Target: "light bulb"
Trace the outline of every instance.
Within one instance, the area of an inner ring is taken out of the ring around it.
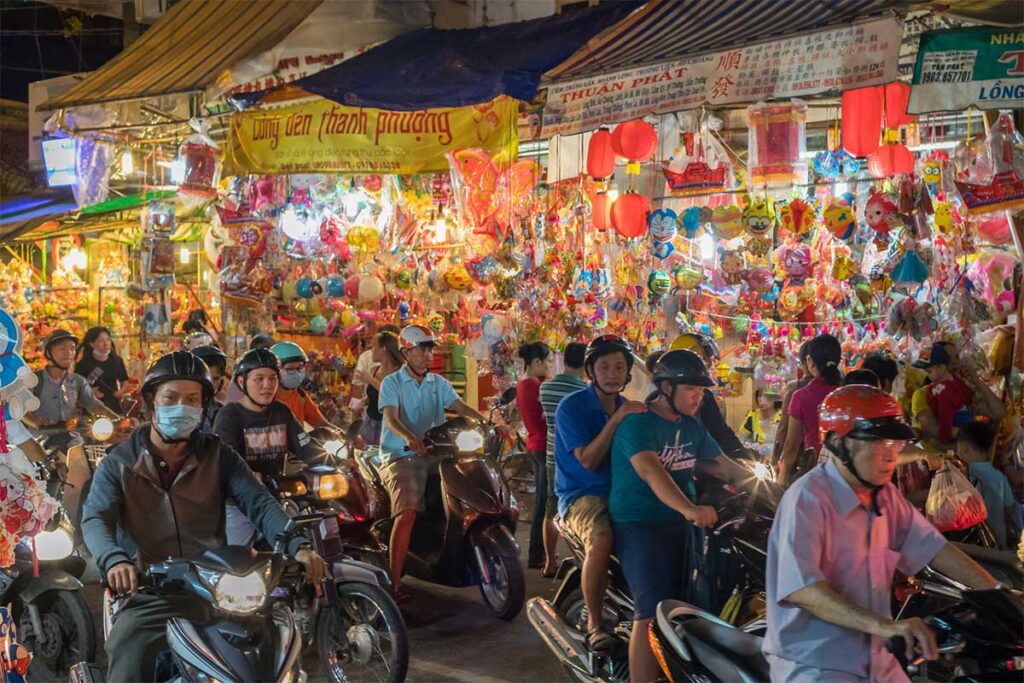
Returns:
[[[126,150],[122,155],[121,162],[121,169],[123,174],[129,175],[134,173],[134,163],[132,154],[130,150]]]
[[[87,257],[84,251],[76,247],[70,250],[62,259],[62,264],[65,270],[85,270],[87,266]]]
[[[190,249],[186,246],[181,246],[179,256],[181,264],[187,264],[190,262],[191,254]]]
[[[616,188],[612,188],[606,193],[609,201],[609,204],[613,204],[617,200],[619,196],[619,192]]]

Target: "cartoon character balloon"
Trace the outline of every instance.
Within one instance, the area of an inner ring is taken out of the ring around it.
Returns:
[[[777,219],[776,210],[772,199],[765,197],[752,200],[742,211],[743,226],[750,235],[759,238],[769,236],[776,225]]]
[[[839,198],[833,198],[827,203],[823,212],[823,221],[828,232],[838,239],[845,241],[852,237],[856,228],[856,217],[853,208],[846,200]]]
[[[869,227],[877,233],[882,238],[893,229],[900,226],[902,222],[899,217],[898,198],[894,193],[878,191],[873,188],[869,191],[869,195],[865,209],[865,219]]]

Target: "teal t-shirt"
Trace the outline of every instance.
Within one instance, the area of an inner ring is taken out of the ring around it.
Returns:
[[[614,523],[653,522],[668,522],[681,520],[679,513],[664,505],[634,468],[631,459],[635,454],[646,451],[653,451],[659,454],[659,459],[683,493],[693,500],[696,494],[692,472],[697,459],[713,459],[722,453],[717,443],[695,418],[684,416],[671,422],[650,411],[628,416],[617,429],[611,450],[611,491],[609,499],[609,512]]]

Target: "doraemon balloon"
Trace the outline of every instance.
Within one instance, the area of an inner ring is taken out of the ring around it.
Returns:
[[[17,352],[21,349],[22,337],[20,328],[15,320],[7,311],[0,309],[0,389],[7,388],[19,380],[23,380],[31,374],[29,367]]]

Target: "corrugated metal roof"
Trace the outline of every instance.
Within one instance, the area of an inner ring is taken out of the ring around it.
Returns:
[[[219,76],[231,65],[273,47],[295,29],[323,0],[183,0],[176,4],[123,52],[67,92],[46,102],[41,108],[49,109],[199,91],[217,83]]]

